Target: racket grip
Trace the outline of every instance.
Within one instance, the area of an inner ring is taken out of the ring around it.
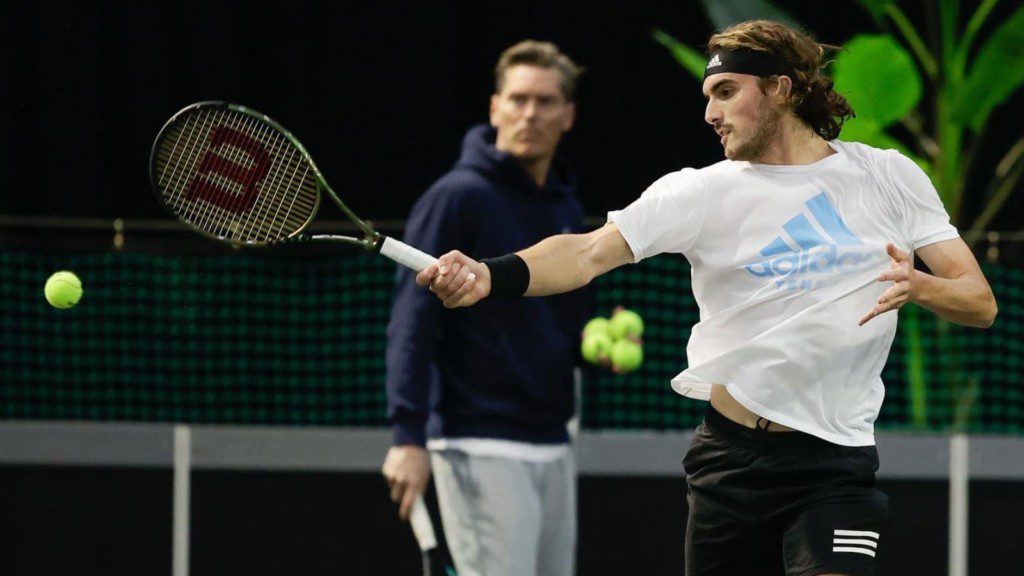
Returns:
[[[415,499],[410,515],[410,523],[421,551],[426,552],[437,547],[437,542],[432,522],[430,518],[422,494]]]
[[[385,236],[383,241],[380,246],[380,253],[396,262],[414,270],[418,272],[437,262],[437,259],[421,251],[398,240]]]

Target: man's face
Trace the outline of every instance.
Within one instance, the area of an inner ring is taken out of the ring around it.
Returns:
[[[572,127],[575,114],[574,105],[566,100],[560,88],[561,73],[556,69],[549,69],[526,65],[517,65],[505,70],[504,83],[501,93],[492,95],[490,106],[490,122],[497,130],[496,148],[511,154],[518,159],[529,162],[553,157],[558,143],[564,133]]]
[[[774,102],[762,92],[758,85],[758,78],[752,75],[732,73],[719,73],[711,76],[704,81],[703,92],[708,101],[704,119],[711,125],[719,136],[727,159],[755,161],[765,153],[778,131],[779,121],[784,113],[784,107]]]

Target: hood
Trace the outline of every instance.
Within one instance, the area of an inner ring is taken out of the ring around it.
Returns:
[[[544,187],[538,187],[531,177],[515,160],[511,154],[498,150],[495,146],[497,130],[489,125],[481,124],[470,129],[464,138],[461,155],[455,167],[473,170],[495,181],[506,183],[517,189],[528,190],[533,193],[548,195],[572,195],[575,185],[575,177],[568,165],[557,154],[553,160]]]

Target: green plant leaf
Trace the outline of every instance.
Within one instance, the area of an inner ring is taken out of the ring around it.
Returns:
[[[652,37],[666,48],[683,68],[690,72],[699,82],[702,82],[707,58],[700,52],[680,42],[670,35],[659,29],[655,29],[652,33]]]
[[[1024,66],[1020,65],[1021,46],[1024,45],[1024,6],[1021,6],[1010,18],[1000,25],[980,50],[961,89],[957,93],[955,101],[957,105],[952,118],[962,125],[969,125],[975,132],[979,132],[985,124],[991,111],[1013,93],[1024,81]]]
[[[741,22],[754,19],[765,19],[777,21],[798,29],[802,28],[799,22],[788,14],[767,0],[702,0],[705,12],[716,28],[720,30]]]
[[[843,141],[858,142],[885,149],[899,149],[904,148],[902,144],[884,132],[883,128],[876,121],[859,117],[847,120],[843,125],[840,137]]]
[[[838,54],[833,69],[836,89],[846,97],[860,119],[873,121],[884,128],[901,119],[917,105],[922,95],[922,81],[909,53],[890,35],[858,35],[846,44],[846,48]]]
[[[892,0],[858,0],[859,4],[866,9],[877,23],[881,23],[884,19],[886,10],[889,5],[895,2]]]

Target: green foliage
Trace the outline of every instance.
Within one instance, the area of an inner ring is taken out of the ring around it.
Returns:
[[[655,29],[652,34],[655,40],[666,48],[683,68],[692,74],[698,81],[702,80],[705,68],[706,60],[703,54],[692,48],[680,42],[660,29]]]
[[[862,142],[876,147],[896,149],[915,160],[929,174],[932,170],[930,163],[918,157],[906,146],[888,134],[886,130],[913,111],[920,102],[923,90],[921,77],[909,53],[889,35],[858,35],[850,41],[837,56],[832,68],[832,74],[837,90],[843,94],[856,112],[856,117],[847,121],[841,134],[844,140]],[[877,94],[885,94],[887,98],[877,98]]]
[[[1011,18],[998,27],[990,39],[980,50],[962,86],[958,89],[952,119],[960,125],[967,125],[976,132],[980,132],[986,123],[992,110],[1012,94],[1024,81],[1024,66],[1020,65],[1021,50],[1024,45],[1024,5],[1022,5]]]
[[[849,40],[826,73],[833,77],[837,90],[846,97],[858,115],[844,124],[840,138],[883,148],[894,148],[912,158],[930,176],[953,221],[971,237],[979,237],[1024,174],[1024,136],[1008,149],[988,185],[975,192],[977,201],[984,203],[980,216],[971,224],[962,221],[966,177],[987,125],[991,123],[994,111],[1024,84],[1024,67],[1020,57],[1024,43],[1024,5],[1018,6],[983,42],[977,37],[1000,0],[982,0],[965,24],[960,22],[959,1],[941,0],[927,4],[933,13],[924,21],[929,33],[922,35],[894,0],[856,0],[872,17],[882,33],[861,33]],[[949,334],[951,326],[946,321],[920,314],[917,308],[909,305],[901,315],[907,323],[903,334],[908,352],[905,367],[911,398],[911,421],[920,426],[928,420],[928,365],[938,363],[946,377],[938,394],[953,399],[951,425],[958,428],[968,426],[981,382],[977,375],[967,374]],[[718,30],[747,19],[768,18],[803,30],[797,22],[766,0],[702,0],[706,13]],[[654,36],[698,79],[702,78],[704,58],[659,29]],[[935,324],[941,359],[926,357],[921,336],[925,323]],[[899,140],[890,129],[900,125]],[[976,38],[981,44],[973,58]],[[926,89],[933,98],[921,98]]]
[[[886,33],[862,33],[849,40],[829,71],[839,92],[848,98],[858,116],[844,124],[841,138],[884,148],[895,148],[911,158],[931,177],[955,224],[979,236],[1024,171],[1024,138],[1009,150],[990,184],[981,217],[971,225],[962,221],[966,176],[982,134],[995,109],[1024,83],[1024,66],[1019,63],[1020,46],[1024,46],[1024,6],[1019,7],[991,33],[972,60],[970,56],[977,36],[999,0],[983,0],[960,31],[958,2],[945,0],[932,4],[937,13],[927,21],[938,29],[924,37],[937,39],[936,46],[929,46],[894,0],[856,0]],[[718,30],[754,17],[773,19],[801,29],[799,22],[766,0],[701,0],[709,19]],[[679,42],[660,29],[653,32],[655,40],[667,48],[676,60],[698,80],[702,78],[704,59],[701,52]],[[890,131],[897,124],[903,127],[901,140]],[[921,97],[927,88],[935,97],[927,102]]]
[[[889,127],[910,113],[920,103],[922,92],[922,82],[911,55],[890,35],[858,35],[846,44],[845,49],[837,55],[832,71],[837,90],[843,93],[860,118],[874,121],[883,127]],[[884,98],[877,97],[884,94]]]

